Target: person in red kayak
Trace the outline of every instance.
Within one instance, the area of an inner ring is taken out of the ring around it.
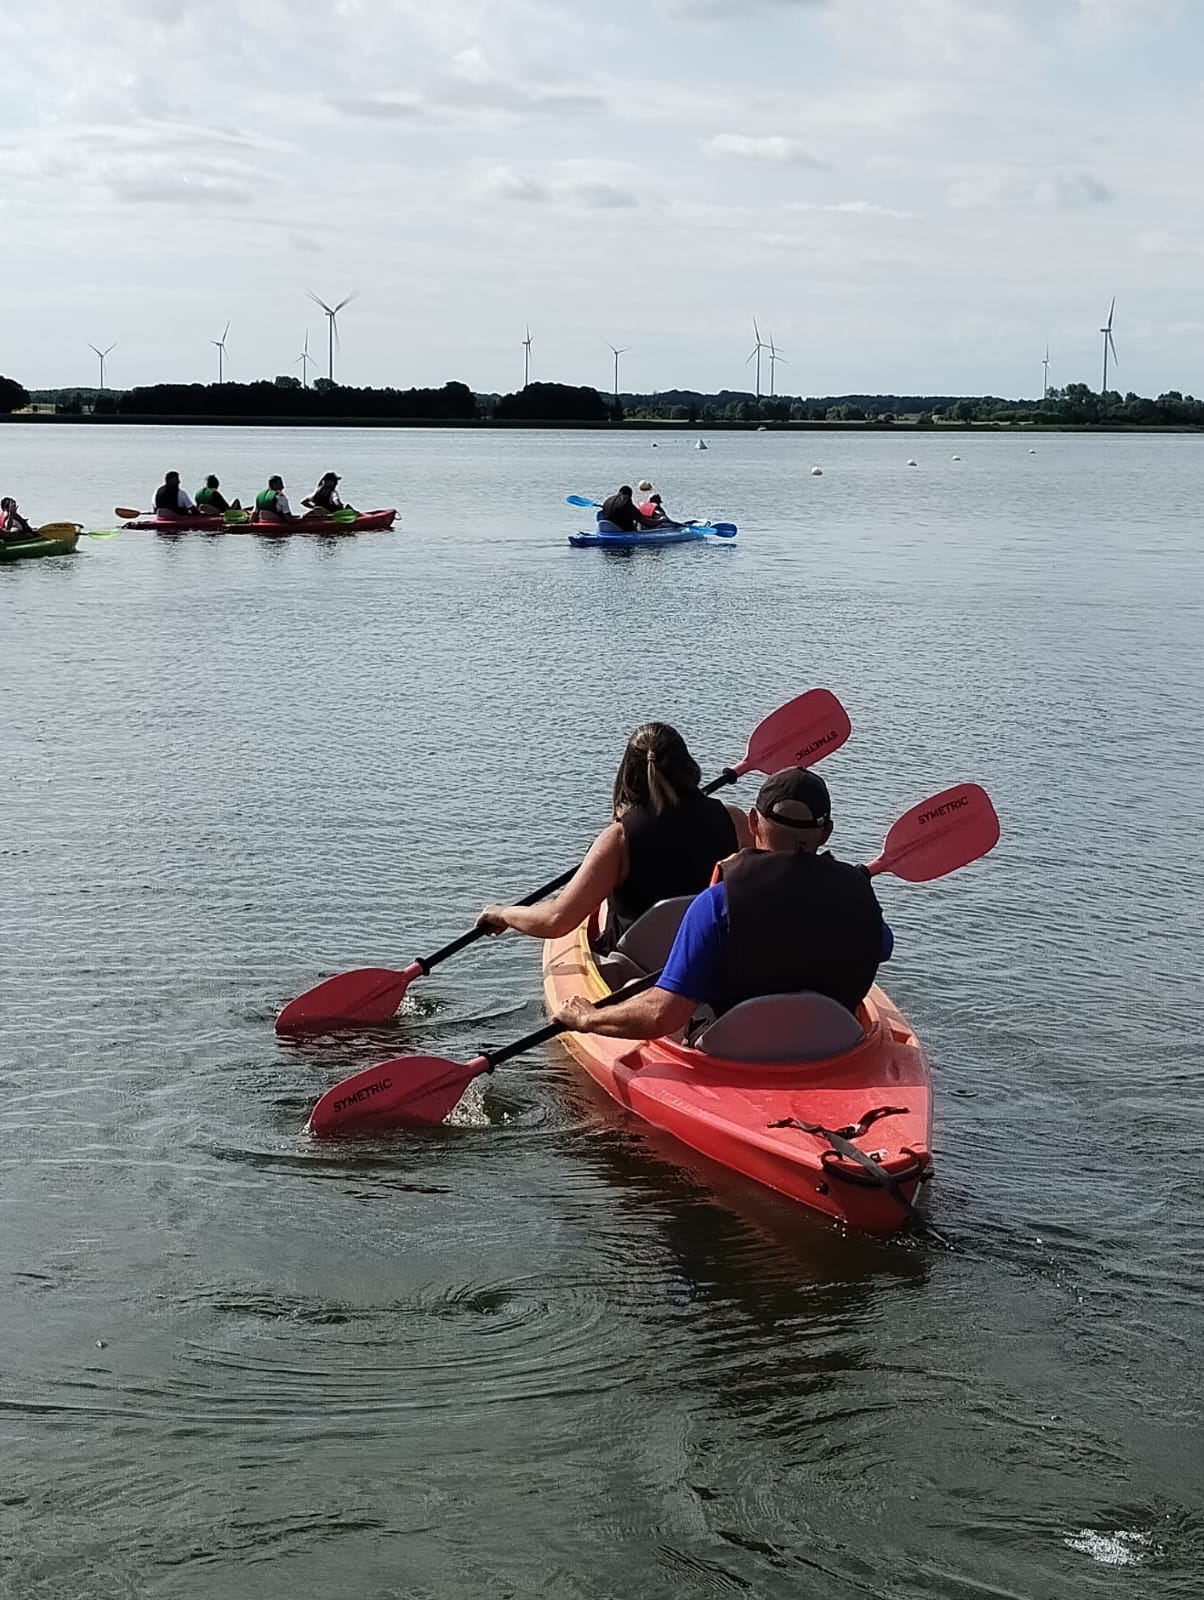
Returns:
[[[277,474],[269,478],[267,488],[258,492],[256,498],[253,520],[260,522],[277,522],[282,523],[299,519],[292,513],[290,504],[284,491],[284,480]]]
[[[340,481],[339,476],[332,472],[325,472],[312,494],[301,502],[307,509],[307,515],[329,518],[334,511],[343,510],[343,503],[338,493],[337,486]]]
[[[643,515],[633,501],[633,491],[630,486],[624,485],[604,502],[599,513],[598,522],[605,521],[624,532],[632,532],[652,525],[652,519]]]
[[[486,905],[476,924],[495,935],[509,928],[538,939],[555,938],[571,930],[608,901],[607,916],[598,949],[610,952],[626,929],[660,900],[699,893],[708,883],[717,862],[750,841],[742,811],[700,793],[700,771],[680,734],[668,724],[653,722],[638,727],[630,736],[614,782],[611,822],[596,838],[572,879],[556,898],[536,905]]]
[[[164,482],[156,491],[154,499],[154,510],[156,519],[165,520],[178,520],[196,516],[198,509],[191,497],[181,486],[179,472],[170,471],[165,474]]]
[[[717,1015],[759,995],[812,991],[827,995],[853,1011],[871,988],[880,962],[888,958],[894,942],[866,872],[822,851],[832,832],[831,805],[826,783],[816,774],[804,768],[787,768],[766,779],[748,819],[752,846],[720,862],[715,883],[697,896],[683,920],[655,987],[601,1010],[582,997],[573,996],[556,1009],[555,1018],[573,1032],[637,1039],[664,1037],[686,1027],[698,1006],[708,1005]]]

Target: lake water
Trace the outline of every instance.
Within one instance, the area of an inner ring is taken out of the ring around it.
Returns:
[[[354,504],[401,506],[398,531],[322,541],[128,532],[62,560],[0,567],[0,1448],[0,1593],[25,1600],[72,1596],[631,1600],[1198,1596],[1204,1575],[1200,1357],[1204,1347],[1204,1075],[1196,1007],[1204,893],[1198,808],[1204,767],[1204,569],[1200,437],[718,434],[704,454],[684,440],[597,434],[4,427],[0,476],[31,516],[113,526],[113,505],[146,503],[168,466],[248,496],[279,470],[297,500],[329,466]],[[994,855],[940,884],[880,888],[899,946],[884,979],[930,1049],[938,1088],[931,1217],[955,1247],[849,1237],[653,1142],[593,1095],[557,1045],[506,1066],[440,1130],[352,1148],[315,1147],[300,1132],[310,1104],[338,1076],[405,1049],[463,1056],[539,1025],[538,945],[512,937],[465,953],[416,987],[395,1027],[340,1041],[277,1042],[273,1013],[322,974],[426,953],[467,927],[485,898],[516,897],[574,860],[600,824],[625,731],[650,715],[675,721],[713,774],[773,705],[816,684],[838,692],[855,732],[823,769],[835,797],[838,852],[866,860],[903,808],[960,778],[987,785],[1005,830]],[[736,520],[736,543],[620,555],[568,549],[566,491],[601,494],[646,474],[674,512]]]

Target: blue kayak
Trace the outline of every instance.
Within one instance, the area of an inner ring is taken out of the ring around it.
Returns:
[[[598,547],[614,549],[644,547],[657,547],[698,541],[709,537],[732,538],[736,533],[735,524],[667,524],[661,527],[626,532],[600,520],[595,531],[568,535],[570,545],[577,548]]]

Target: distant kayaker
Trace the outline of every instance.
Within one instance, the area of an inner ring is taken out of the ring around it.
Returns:
[[[179,473],[175,471],[168,471],[165,476],[164,482],[155,493],[154,506],[156,516],[165,519],[190,517],[197,513],[197,507],[193,500],[181,486]]]
[[[632,532],[641,527],[652,526],[652,518],[644,516],[634,503],[632,487],[624,485],[602,505],[598,521],[604,520],[624,532]]]
[[[576,874],[556,898],[534,906],[486,905],[476,924],[494,935],[509,928],[539,939],[560,937],[609,901],[599,949],[608,952],[632,923],[659,900],[698,893],[709,883],[716,863],[751,841],[743,811],[701,794],[699,769],[680,734],[668,724],[653,722],[638,727],[630,736],[614,782],[611,821],[593,842]]]
[[[308,515],[328,517],[334,512],[344,508],[336,486],[341,481],[338,475],[332,472],[326,472],[322,476],[312,494],[301,502],[308,510]]]
[[[285,492],[283,479],[278,475],[274,475],[268,479],[268,486],[256,495],[254,518],[258,521],[275,521],[284,522],[297,519],[293,513]]]
[[[709,1005],[717,1015],[745,1000],[768,994],[817,991],[854,1010],[871,988],[880,962],[888,957],[894,942],[866,873],[820,850],[832,833],[830,798],[824,780],[804,768],[788,768],[767,778],[748,817],[753,845],[720,863],[715,884],[698,895],[683,919],[656,986],[624,1002],[600,1010],[578,995],[559,1006],[554,1017],[573,1031],[623,1038],[660,1038],[686,1027],[698,1006]]]
[[[646,502],[640,504],[639,509],[640,514],[648,519],[652,525],[661,525],[673,521],[663,509],[662,496],[658,493],[653,493]]]
[[[204,513],[210,512],[218,514],[239,508],[237,500],[232,504],[226,500],[220,491],[220,480],[215,474],[208,474],[204,486],[197,491],[195,501],[197,508]]]
[[[19,512],[18,504],[13,497],[5,496],[0,501],[0,539],[7,543],[16,542],[38,537],[37,532]]]

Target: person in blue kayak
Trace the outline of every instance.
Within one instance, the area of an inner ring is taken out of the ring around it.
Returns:
[[[634,502],[632,487],[624,485],[604,502],[599,513],[598,522],[606,521],[623,532],[633,532],[640,528],[652,526],[652,518],[644,516]]]
[[[660,493],[652,493],[647,501],[640,504],[639,509],[640,514],[648,519],[652,526],[661,526],[665,525],[680,526],[664,511],[662,499]]]
[[[284,522],[298,520],[292,510],[285,492],[283,479],[278,475],[274,475],[269,478],[267,487],[256,494],[254,520],[262,522]]]
[[[612,820],[594,841],[572,879],[556,898],[533,906],[487,904],[476,925],[495,935],[509,928],[538,939],[560,937],[606,904],[607,914],[597,948],[610,952],[624,931],[659,900],[698,893],[708,884],[716,863],[750,841],[745,815],[737,808],[701,794],[700,770],[680,734],[669,725],[652,721],[635,729],[629,738],[613,785]]]
[[[154,509],[156,518],[164,520],[189,518],[197,514],[197,505],[181,486],[179,472],[170,471],[165,474],[164,482],[156,491],[154,499]]]
[[[220,481],[216,474],[208,474],[204,485],[196,492],[195,501],[198,510],[203,514],[220,514],[235,509],[239,509],[238,501],[231,503],[226,500],[220,489]]]
[[[708,1006],[718,1015],[747,999],[770,994],[818,991],[854,1011],[872,986],[880,962],[889,958],[894,941],[866,872],[821,850],[832,834],[831,802],[825,782],[816,774],[804,768],[787,768],[765,779],[748,820],[753,845],[719,863],[715,883],[697,896],[685,915],[655,987],[601,1010],[579,995],[571,997],[555,1012],[555,1019],[574,1032],[635,1039],[659,1038],[685,1028],[699,1006]]]

